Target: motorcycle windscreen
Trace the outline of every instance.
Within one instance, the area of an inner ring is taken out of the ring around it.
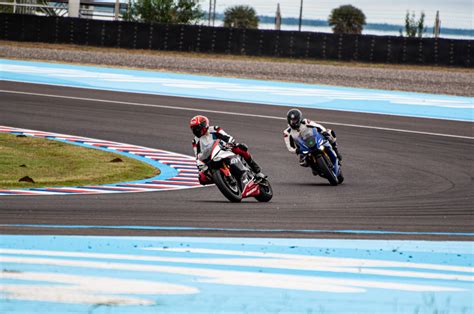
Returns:
[[[298,141],[302,149],[306,150],[310,150],[312,149],[320,143],[318,133],[314,128],[306,128],[305,130],[301,132]]]

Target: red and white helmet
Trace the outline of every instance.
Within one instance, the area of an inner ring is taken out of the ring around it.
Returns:
[[[194,116],[190,121],[190,127],[194,135],[199,138],[200,137],[207,133],[209,126],[209,120],[207,117],[200,115],[196,116]]]

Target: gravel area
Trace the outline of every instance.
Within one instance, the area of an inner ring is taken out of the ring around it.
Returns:
[[[410,91],[467,96],[474,96],[474,70],[459,68],[439,68],[434,67],[366,65],[345,63],[317,62],[292,61],[287,59],[273,61],[261,58],[203,55],[165,52],[133,51],[127,50],[78,47],[60,45],[28,44],[0,42],[0,57],[5,58],[44,60],[113,66],[119,66],[177,72],[232,77],[249,78],[298,82],[367,88]]]

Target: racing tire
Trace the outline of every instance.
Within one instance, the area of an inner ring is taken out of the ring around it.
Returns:
[[[260,194],[254,197],[259,202],[268,202],[272,199],[273,195],[273,191],[269,181],[265,180],[260,183]]]
[[[342,184],[344,181],[344,177],[342,173],[342,171],[341,169],[339,176],[337,177],[338,181],[338,184]]]
[[[225,176],[220,170],[217,170],[212,172],[212,177],[214,181],[215,184],[224,196],[231,202],[241,202],[242,198],[242,193],[240,187],[237,185],[234,189],[230,187]]]
[[[330,170],[328,164],[326,160],[323,156],[318,156],[316,160],[317,164],[319,168],[323,173],[325,178],[327,179],[332,186],[334,186],[338,185],[338,179],[334,173]]]

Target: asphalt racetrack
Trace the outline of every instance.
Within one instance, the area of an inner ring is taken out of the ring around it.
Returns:
[[[296,156],[288,152],[283,144],[282,131],[286,125],[284,118],[289,108],[273,106],[91,90],[0,81],[0,125],[75,135],[152,147],[192,155],[191,136],[187,121],[194,115],[202,113],[208,116],[212,124],[221,126],[239,141],[248,144],[254,157],[271,180],[275,194],[272,202],[263,204],[249,198],[238,204],[229,203],[214,186],[189,190],[130,194],[47,196],[9,196],[0,198],[0,219],[3,232],[11,234],[50,234],[51,230],[36,228],[15,228],[13,224],[164,226],[243,229],[326,230],[370,230],[416,232],[473,232],[472,215],[473,140],[465,137],[472,137],[472,123],[324,110],[304,109],[305,117],[320,121],[337,132],[339,146],[344,158],[343,169],[346,180],[341,186],[331,187],[326,180],[313,176],[310,170],[298,166]],[[55,234],[167,235],[252,236],[263,234],[250,231],[180,231],[112,229],[79,230],[71,229],[56,229]],[[444,239],[443,235],[354,235],[350,237],[377,238]],[[271,233],[271,237],[339,237],[331,232],[316,235],[289,232]],[[65,98],[61,96],[107,100],[107,102]],[[6,91],[56,95],[61,97],[52,97],[10,92]],[[168,106],[181,108],[168,108],[137,105],[138,104]],[[198,109],[217,111],[228,113],[202,112]],[[134,102],[134,106],[117,102]],[[387,130],[383,128],[397,129],[401,131]]]

